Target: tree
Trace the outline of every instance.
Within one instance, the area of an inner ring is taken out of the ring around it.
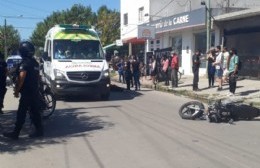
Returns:
[[[11,25],[7,25],[6,27],[4,26],[0,26],[0,50],[3,54],[5,51],[5,27],[6,29],[6,41],[7,51],[7,55],[9,55],[13,54],[18,51],[19,44],[21,37],[20,39],[20,35],[17,29],[16,29]]]
[[[57,24],[75,24],[73,23],[95,26],[98,32],[101,32],[101,39],[102,45],[106,45],[111,43],[120,37],[120,16],[119,12],[114,11],[110,10],[105,6],[100,7],[97,13],[93,12],[90,6],[85,7],[85,6],[78,4],[74,4],[70,9],[54,12],[49,16],[42,22],[38,23],[30,39],[35,44],[36,48],[43,47],[45,39],[45,35],[50,28]]]
[[[97,14],[97,30],[101,32],[101,42],[103,46],[106,45],[113,43],[115,40],[120,38],[120,13],[115,11],[116,10],[110,10],[105,6],[101,6],[98,11]]]
[[[36,28],[33,32],[31,38],[30,37],[31,40],[37,48],[39,47],[43,47],[45,39],[45,36],[48,30],[55,25],[60,24],[75,24],[73,23],[80,24],[88,24],[92,25],[95,22],[96,18],[95,14],[92,11],[90,7],[85,7],[79,4],[75,4],[70,8],[72,9],[55,12],[51,15],[47,17],[44,21],[37,24]]]

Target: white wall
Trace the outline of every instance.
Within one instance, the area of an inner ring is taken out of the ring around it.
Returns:
[[[193,50],[194,52],[193,47],[194,47],[193,36],[192,30],[191,29],[182,33],[182,64],[181,70],[184,70],[184,74],[187,75],[191,75],[192,73],[192,60]],[[189,49],[187,52],[186,48],[188,45]]]
[[[173,0],[151,0],[151,15],[162,16],[169,16],[174,15],[178,13],[186,12],[204,7],[201,3],[202,0],[176,0],[172,2],[171,1]],[[231,8],[246,8],[259,7],[260,5],[260,0],[229,0],[229,6]],[[228,3],[228,0],[210,0],[210,7],[213,8],[219,8],[226,7],[228,6],[227,1]],[[152,17],[152,21],[160,18],[159,17]],[[207,5],[208,0],[204,0],[206,3]]]
[[[148,22],[150,18],[150,20],[154,20],[159,19],[162,17],[170,16],[179,13],[196,9],[203,7],[201,4],[201,0],[178,0],[174,1],[170,0],[120,0],[121,16],[121,39],[126,39],[132,37],[137,37],[137,25],[142,23],[138,23],[138,10],[140,7],[144,7],[144,14],[150,14],[151,16],[144,17],[144,22]],[[229,0],[229,7],[244,8],[260,7],[260,0]],[[211,6],[213,8],[227,7],[227,0],[210,0]],[[126,26],[123,25],[124,21],[123,15],[128,12],[128,25]],[[203,0],[207,3],[209,0]]]
[[[132,37],[137,37],[137,25],[143,23],[139,23],[138,18],[139,12],[139,8],[144,7],[144,14],[147,13],[149,13],[149,0],[122,0],[120,1],[121,17],[121,39],[126,39]],[[128,24],[126,27],[124,24],[124,14],[127,13],[128,13]],[[144,17],[144,19],[147,23],[148,21],[149,17]]]

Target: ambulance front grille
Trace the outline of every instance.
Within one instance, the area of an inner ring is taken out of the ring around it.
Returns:
[[[86,71],[82,71],[80,72],[67,72],[67,75],[70,80],[79,81],[91,81],[99,79],[100,75],[101,72],[94,72]]]

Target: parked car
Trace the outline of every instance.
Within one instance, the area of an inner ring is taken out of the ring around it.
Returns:
[[[9,71],[16,67],[20,62],[21,64],[22,59],[20,55],[11,55],[13,56],[9,56],[6,61],[7,63],[7,67]]]
[[[11,86],[12,84],[11,77],[12,79],[12,74],[15,70],[19,63],[21,63],[22,59],[20,55],[12,55],[10,56],[6,59],[8,71],[9,71],[7,79],[7,85]]]

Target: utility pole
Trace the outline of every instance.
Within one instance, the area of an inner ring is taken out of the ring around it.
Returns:
[[[211,30],[210,32],[211,26],[211,13],[210,0],[207,0],[206,9],[207,25],[206,24],[207,28],[207,32],[206,37],[207,35],[206,44],[207,42],[206,48],[206,52],[209,51],[209,50],[211,46]]]
[[[7,28],[6,17],[4,20],[4,50],[5,58],[7,58]]]

